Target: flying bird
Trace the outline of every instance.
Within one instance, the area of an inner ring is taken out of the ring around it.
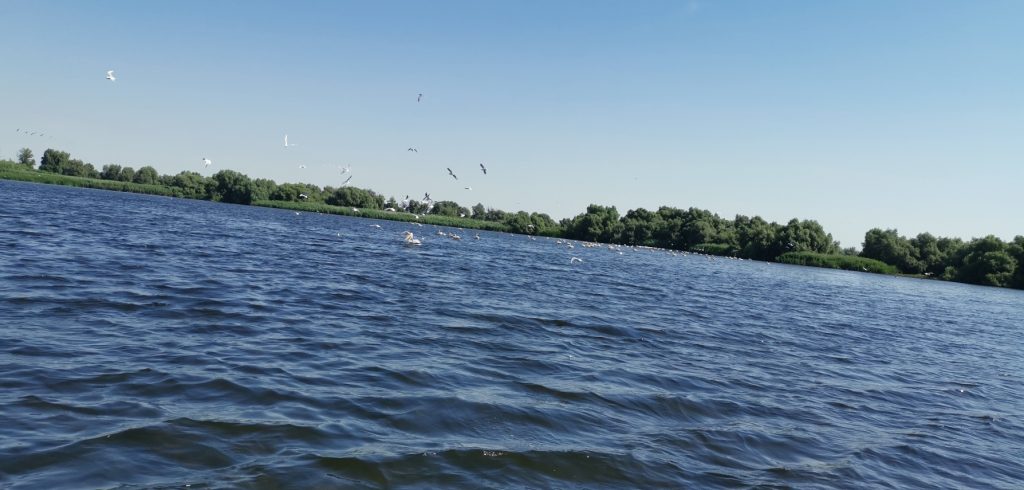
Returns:
[[[468,186],[463,189],[468,190],[470,190],[471,192],[472,188],[472,187]]]
[[[106,79],[112,81],[116,81],[116,78],[113,73],[113,70],[108,70],[106,75]]]
[[[350,166],[347,166],[343,168],[339,167],[341,170],[341,174],[344,174],[350,172]]]
[[[349,183],[352,179],[353,176],[349,176],[341,185],[341,187],[343,187]]]
[[[300,164],[299,167],[301,169],[305,169],[307,166],[304,164]]]
[[[303,200],[308,199],[308,196],[306,194],[302,193],[300,193],[298,197]]]
[[[481,162],[480,167],[482,171],[485,175],[487,174],[487,170],[485,166]]]
[[[431,199],[429,193],[425,193],[423,200],[424,201],[428,202],[432,200]]]
[[[422,93],[419,93],[417,97],[417,102],[420,102],[423,95]]]
[[[411,147],[407,149],[407,151],[416,152],[418,152],[418,149]]]
[[[456,180],[458,180],[458,178],[453,172],[450,168],[447,168],[448,173]]]
[[[288,134],[284,135],[284,145],[286,148],[292,146],[297,146],[294,144],[289,144],[288,139]]]
[[[209,167],[212,163],[212,161],[207,158],[204,157],[202,160],[203,164],[204,164],[204,168]]]

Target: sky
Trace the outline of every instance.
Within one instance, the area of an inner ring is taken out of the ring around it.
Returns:
[[[0,158],[14,158],[19,148],[63,150],[92,165],[154,166],[161,174],[232,169],[257,178],[337,187],[350,174],[352,185],[397,198],[423,196],[512,211],[545,212],[557,220],[583,213],[589,204],[614,205],[618,210],[698,207],[731,219],[740,214],[784,223],[793,218],[816,220],[845,247],[860,247],[867,229],[894,228],[907,237],[923,232],[966,239],[993,234],[1007,240],[1024,232],[1024,28],[1024,1],[668,1],[548,0],[212,2],[2,0],[3,40],[0,44]],[[105,80],[106,70],[115,70],[116,82]]]

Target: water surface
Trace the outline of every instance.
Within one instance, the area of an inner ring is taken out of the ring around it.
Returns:
[[[515,235],[454,230],[463,240],[444,239],[428,226],[34,184],[0,181],[0,486],[16,488],[163,487],[222,488],[532,487],[818,487],[1021,488],[1024,484],[1024,333],[1024,292],[958,284],[632,249],[586,248]],[[401,231],[415,232],[424,246],[403,247]]]

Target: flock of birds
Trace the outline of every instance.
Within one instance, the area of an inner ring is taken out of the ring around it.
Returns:
[[[407,246],[416,247],[422,246],[423,241],[415,236],[411,230],[402,233],[404,242]],[[430,192],[424,192],[420,203],[427,206],[427,213],[433,208],[434,201],[430,196]],[[407,211],[412,203],[411,198],[407,194],[400,206]],[[106,80],[117,83],[117,79],[112,69],[106,72]],[[214,162],[205,156],[202,161],[203,168],[208,169]],[[459,177],[451,167],[446,167],[447,173],[458,182]],[[462,239],[462,237],[455,233],[437,232],[453,239]],[[351,166],[339,167],[342,175],[351,174]],[[285,149],[296,146],[296,143],[291,142],[285,134]],[[568,263],[574,264],[584,262],[578,257],[572,257]],[[342,188],[352,180],[352,175],[348,176],[341,184]],[[487,167],[479,163],[481,173],[487,176]],[[423,101],[423,94],[419,92],[416,96],[417,103]],[[420,149],[410,145],[408,151],[419,153]],[[299,193],[299,198],[306,199],[308,195]],[[472,186],[465,186],[465,190],[473,190]],[[25,134],[35,135],[38,133],[29,131]],[[473,238],[480,239],[480,234],[476,233]],[[305,169],[306,167],[303,163],[298,169]],[[379,229],[381,225],[372,225]],[[354,207],[352,211],[359,212]],[[414,215],[415,220],[420,216]],[[18,128],[18,132],[23,131]],[[38,135],[43,136],[43,132]],[[389,208],[390,212],[394,210]]]

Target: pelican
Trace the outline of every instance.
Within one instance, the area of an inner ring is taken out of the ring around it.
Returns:
[[[112,82],[117,80],[113,73],[113,70],[108,70],[106,75],[106,79],[112,81]]]
[[[456,176],[450,168],[447,168],[448,173],[456,180],[458,180],[457,176]]]
[[[417,246],[422,244],[420,240],[415,238],[414,237],[413,233],[409,231],[404,231],[404,240],[406,245]]]
[[[479,165],[483,173],[484,174],[486,175],[487,174],[487,170],[483,163],[479,164]]]
[[[212,163],[212,161],[207,158],[204,157],[202,160],[203,164],[204,164],[204,168],[209,167]]]

